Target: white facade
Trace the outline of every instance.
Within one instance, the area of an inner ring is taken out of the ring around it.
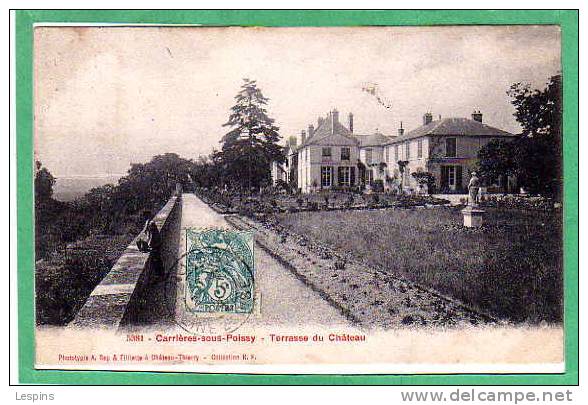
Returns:
[[[433,121],[431,114],[424,114],[424,125],[405,134],[401,128],[398,137],[386,136],[377,132],[371,135],[356,135],[338,122],[338,111],[332,110],[325,119],[320,117],[316,131],[309,131],[309,138],[304,140],[296,152],[298,158],[297,167],[297,185],[304,193],[337,187],[373,186],[381,181],[385,190],[390,190],[402,186],[403,191],[412,192],[422,191],[412,173],[423,172],[431,173],[435,179],[435,192],[457,192],[465,189],[471,173],[477,161],[477,154],[481,148],[493,139],[512,139],[514,135],[482,123],[482,113],[476,113],[471,119],[461,118],[450,118]],[[402,179],[398,161],[407,162]],[[350,126],[352,129],[352,118],[350,114]],[[280,176],[276,169],[276,179]],[[346,151],[342,155],[343,147]]]

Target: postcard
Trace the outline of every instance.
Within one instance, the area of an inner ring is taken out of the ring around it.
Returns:
[[[556,25],[495,25],[304,27],[61,25],[36,25],[34,29],[33,68],[34,109],[35,369],[315,374],[563,373],[566,365],[564,349],[562,86],[561,29]]]

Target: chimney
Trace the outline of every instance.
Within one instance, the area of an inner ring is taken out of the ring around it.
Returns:
[[[289,139],[289,143],[291,147],[291,148],[295,148],[297,145],[297,140],[296,136],[291,136]]]
[[[317,124],[317,128],[320,127],[323,122],[324,122],[324,118],[322,117],[318,117]]]
[[[432,113],[428,112],[423,116],[423,125],[427,125],[431,123],[433,119]]]
[[[353,118],[354,118],[352,113],[350,112],[348,115],[348,127],[350,132],[353,133],[354,131],[354,123]]]
[[[398,136],[402,136],[404,134],[404,130],[402,120],[400,123],[400,128],[398,130]]]
[[[330,114],[331,122],[331,133],[334,134],[335,132],[336,125],[339,121],[339,114],[338,110],[334,109],[333,109]]]
[[[301,144],[304,144],[306,140],[306,131],[302,130],[301,133]]]
[[[472,118],[472,120],[482,123],[483,121],[483,114],[479,111],[481,110],[474,110],[474,111],[471,116]]]
[[[314,134],[314,127],[311,123],[308,127],[308,136],[309,138],[313,136]]]

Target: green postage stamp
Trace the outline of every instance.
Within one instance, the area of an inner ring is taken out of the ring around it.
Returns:
[[[220,312],[243,313],[250,313],[253,308],[255,263],[254,258],[253,233],[239,231],[219,229],[208,229],[204,230],[186,229],[186,290],[185,299],[187,309],[194,312],[216,313]]]
[[[139,383],[153,371],[152,381],[188,384],[232,382],[427,384],[576,384],[578,365],[578,206],[577,13],[568,10],[388,11],[140,11],[31,12],[17,13],[18,171],[18,297],[21,382]]]

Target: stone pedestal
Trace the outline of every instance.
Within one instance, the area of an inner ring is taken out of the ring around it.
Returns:
[[[481,227],[483,223],[483,216],[485,211],[477,207],[469,205],[461,211],[464,217],[464,226],[469,228],[476,227]]]

